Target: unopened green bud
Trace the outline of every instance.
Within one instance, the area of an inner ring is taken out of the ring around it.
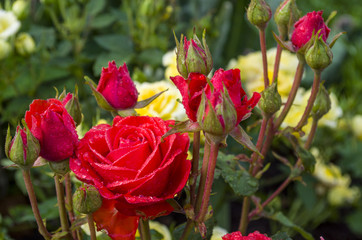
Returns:
[[[187,79],[189,74],[193,72],[196,73],[200,73],[206,76],[209,74],[212,69],[213,65],[211,54],[205,39],[205,30],[203,34],[202,44],[194,32],[193,38],[188,41],[186,37],[181,36],[180,43],[175,36],[177,52],[176,50],[177,60],[177,68],[179,72],[183,77]]]
[[[5,40],[4,39],[0,39],[0,60],[4,59],[9,56],[10,52],[11,54],[12,49],[11,45]]]
[[[288,36],[289,33],[293,28],[294,23],[301,17],[301,15],[300,11],[297,6],[295,0],[284,0],[279,6],[276,10],[274,15],[274,19],[278,27],[279,33],[284,37]]]
[[[86,185],[78,188],[74,194],[73,197],[74,209],[81,213],[88,214],[89,214],[94,212],[100,208],[102,204],[102,199],[98,191],[94,186],[90,185]]]
[[[40,145],[38,141],[26,126],[25,130],[18,126],[15,135],[13,139],[11,139],[10,131],[10,127],[8,127],[5,146],[5,151],[6,155],[9,159],[20,167],[24,167],[28,168],[32,167],[34,163],[38,157],[40,152]]]
[[[266,116],[270,116],[272,115],[280,109],[282,102],[281,97],[277,89],[277,85],[276,81],[275,81],[261,93],[261,97],[259,101],[258,105],[263,112]]]
[[[61,94],[58,99],[60,100],[67,111],[71,116],[76,124],[76,126],[80,125],[80,124],[82,121],[83,116],[82,115],[80,104],[78,99],[77,86],[76,89],[75,94],[70,93],[66,94],[64,89],[64,91]]]
[[[15,46],[16,50],[19,54],[23,56],[27,56],[31,54],[35,51],[35,43],[33,38],[27,33],[20,33],[17,37],[15,41]]]
[[[56,161],[49,161],[49,165],[53,172],[62,176],[63,176],[69,172],[70,170],[69,163],[69,159],[65,159],[67,160],[60,161],[54,162]]]
[[[16,15],[19,20],[21,20],[27,17],[29,13],[29,5],[30,1],[21,0],[17,0],[13,3],[12,8],[12,12]]]
[[[329,94],[327,90],[321,82],[319,89],[316,99],[313,106],[311,114],[315,120],[318,120],[328,113],[331,108],[331,100]]]
[[[313,44],[307,50],[305,56],[306,63],[315,71],[321,71],[325,68],[331,64],[333,57],[332,51],[331,51],[330,47],[326,44],[322,38],[322,36],[318,37],[318,33],[316,36],[315,34],[315,40]]]
[[[247,17],[250,23],[251,23],[256,26],[260,29],[264,29],[266,26],[272,15],[272,12],[270,6],[263,0],[251,0],[251,1],[247,10]]]

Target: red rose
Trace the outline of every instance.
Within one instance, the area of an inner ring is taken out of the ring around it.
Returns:
[[[113,108],[119,110],[131,108],[135,106],[137,102],[138,94],[136,87],[129,75],[128,70],[126,64],[117,68],[115,61],[113,61],[108,63],[108,68],[102,68],[101,78],[97,87],[97,90]]]
[[[321,30],[319,36],[322,35],[322,39],[325,41],[327,40],[330,30],[326,25],[323,20],[322,15],[323,11],[319,11],[317,12],[313,11],[313,12],[308,13],[297,21],[294,26],[295,28],[292,34],[291,40],[296,50],[300,49],[302,47],[311,39],[313,32],[316,34],[319,30]]]
[[[196,116],[198,108],[200,104],[201,99],[202,91],[207,85],[207,81],[206,77],[202,74],[198,73],[190,73],[188,79],[185,79],[181,76],[170,77],[171,79],[176,86],[179,90],[182,96],[182,102],[188,116],[190,120],[197,122]]]
[[[253,233],[251,233],[247,236],[242,236],[242,234],[241,233],[237,231],[238,232],[232,232],[234,233],[227,234],[222,237],[223,240],[270,240],[272,239],[266,236],[267,235],[262,234],[257,231],[256,231]]]
[[[30,104],[29,111],[26,112],[25,116],[25,120],[31,132],[38,140],[40,144],[40,156],[50,161],[60,161],[68,158],[72,156],[78,142],[78,136],[75,127],[74,121],[62,104],[59,100],[55,99],[42,100],[36,99]]]
[[[98,228],[105,229],[113,239],[133,239],[136,230],[139,217],[150,218],[168,214],[173,211],[173,207],[166,200],[171,199],[184,187],[188,178],[192,162],[186,159],[189,145],[189,139],[187,134],[173,134],[162,140],[162,136],[170,129],[169,125],[173,123],[159,118],[142,116],[130,116],[124,118],[116,117],[113,122],[113,126],[102,124],[94,127],[88,131],[80,142],[76,154],[76,158],[70,158],[70,168],[80,180],[96,187],[103,198],[103,206],[93,214]]]

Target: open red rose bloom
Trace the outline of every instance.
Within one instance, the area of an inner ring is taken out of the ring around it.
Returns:
[[[98,228],[107,230],[109,236],[113,239],[133,239],[137,229],[139,217],[151,219],[172,212],[173,208],[167,201],[180,192],[186,183],[190,172],[191,162],[186,159],[189,145],[189,139],[187,134],[173,134],[162,140],[162,136],[170,129],[169,125],[173,123],[172,121],[165,121],[159,118],[142,116],[131,116],[126,118],[116,117],[113,122],[113,126],[102,124],[94,127],[88,131],[80,142],[75,157],[70,159],[70,168],[80,180],[96,187],[103,198],[102,207],[93,214]]]

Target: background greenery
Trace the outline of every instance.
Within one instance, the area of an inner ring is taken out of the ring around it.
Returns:
[[[5,135],[8,124],[14,128],[23,115],[34,98],[50,98],[55,96],[54,87],[71,91],[78,85],[85,124],[89,128],[95,121],[97,116],[108,117],[105,113],[96,110],[96,103],[88,87],[84,85],[83,77],[87,75],[97,81],[102,67],[107,66],[108,61],[115,60],[118,65],[126,62],[133,79],[139,81],[157,81],[163,79],[165,69],[162,65],[162,56],[175,47],[173,30],[178,37],[182,33],[190,37],[194,27],[199,36],[204,28],[214,62],[214,68],[225,67],[231,59],[254,50],[259,50],[258,36],[255,28],[246,21],[245,11],[249,0],[125,0],[121,1],[91,0],[31,0],[29,7],[29,13],[21,22],[20,32],[28,32],[36,41],[36,52],[26,57],[14,54],[0,61],[0,145],[4,146]],[[274,233],[286,226],[292,227],[288,231],[297,239],[302,239],[300,227],[312,233],[315,238],[323,235],[325,239],[362,239],[362,201],[355,204],[336,208],[331,206],[315,192],[316,179],[307,175],[303,181],[309,184],[294,183],[270,206],[270,213],[276,213],[284,209],[283,216],[276,214],[269,216],[275,221],[261,220],[250,222],[249,231],[257,230],[267,233]],[[337,95],[344,113],[343,118],[347,126],[355,114],[362,114],[361,94],[362,90],[362,59],[359,55],[362,50],[362,11],[359,0],[341,1],[331,1],[297,0],[298,5],[304,14],[313,10],[324,10],[325,17],[335,10],[339,13],[331,22],[332,35],[340,31],[347,31],[346,35],[341,38],[333,49],[334,61],[323,76],[328,88],[333,88]],[[39,239],[32,214],[27,202],[21,174],[18,170],[0,168],[0,239]],[[352,178],[352,183],[362,189],[362,142],[356,138],[348,128],[335,130],[319,129],[315,145],[321,146],[320,151]],[[241,197],[234,193],[221,175],[215,182],[214,191],[218,193],[212,199],[218,225],[230,231],[236,230],[240,215]],[[57,218],[56,199],[49,196],[55,196],[49,168],[41,168],[34,171],[34,183],[39,200],[42,215],[47,218],[50,229],[58,226]],[[266,175],[266,180],[260,183],[261,197],[266,197],[283,177],[287,176],[283,168],[274,163]],[[272,37],[271,31],[276,31],[274,23],[270,23],[267,30],[267,46],[273,48],[276,44]],[[290,146],[281,138],[273,147],[287,154]],[[182,217],[175,215],[160,220],[169,224],[182,221]],[[303,86],[311,86],[312,74],[307,72],[303,80]],[[9,164],[1,147],[0,157],[2,166]],[[12,1],[0,0],[2,7],[6,9],[11,7]],[[268,0],[273,10],[278,6],[280,0]],[[286,215],[293,224],[285,220]],[[227,155],[222,155],[227,162]]]

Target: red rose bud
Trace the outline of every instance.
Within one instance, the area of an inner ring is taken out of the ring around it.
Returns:
[[[247,17],[250,23],[256,26],[260,29],[264,29],[266,26],[272,15],[272,12],[270,6],[263,0],[251,0],[247,10]]]
[[[318,120],[328,113],[331,108],[331,100],[329,94],[327,90],[324,86],[321,82],[317,96],[312,109],[311,115],[312,115],[314,119]]]
[[[115,61],[113,61],[108,63],[108,68],[103,68],[102,70],[101,77],[95,92],[96,98],[99,105],[103,108],[107,110],[121,110],[133,108],[137,104],[138,93],[134,83],[130,77],[126,64],[117,68]],[[99,100],[103,97],[103,101]],[[96,95],[101,95],[101,97]]]
[[[186,80],[181,76],[170,77],[171,79],[176,86],[179,90],[181,94],[182,98],[182,102],[185,109],[187,115],[191,121],[196,122],[197,120],[197,112],[201,101],[202,91],[207,85],[207,79],[204,74],[196,73],[191,73]]]
[[[85,214],[89,214],[94,212],[98,210],[102,205],[102,200],[101,196],[98,191],[94,186],[90,185],[85,185],[78,188],[73,195],[73,197],[74,209],[79,212]]]
[[[38,141],[33,135],[27,127],[25,127],[26,130],[22,129],[18,125],[15,135],[13,139],[11,139],[10,130],[10,126],[8,129],[6,138],[5,151],[6,155],[10,160],[16,164],[21,167],[28,167],[28,168],[32,167],[36,159],[38,158],[40,150],[40,146]]]
[[[78,94],[77,93],[75,94],[69,93],[61,100],[63,105],[73,119],[77,127],[82,122],[82,118],[83,118],[80,105],[78,98]]]
[[[177,68],[179,72],[184,78],[188,78],[190,73],[200,73],[206,76],[209,74],[212,69],[213,65],[211,54],[205,40],[205,31],[203,34],[203,45],[194,33],[193,40],[192,38],[189,42],[186,37],[181,36],[180,42],[179,43],[175,36],[177,51],[176,49],[177,61]]]
[[[214,135],[224,137],[232,130],[243,120],[250,116],[251,111],[259,101],[260,97],[260,93],[254,93],[252,98],[248,100],[245,92],[242,88],[239,69],[233,69],[226,71],[219,69],[215,73],[211,81],[212,86],[207,85],[202,98],[197,114],[197,120],[204,131]]]
[[[222,240],[270,240],[272,239],[266,236],[267,235],[262,234],[257,231],[254,232],[249,234],[248,236],[242,236],[241,232],[237,231],[232,233],[224,235],[222,238]]]
[[[279,32],[281,36],[285,37],[288,36],[290,31],[294,24],[300,17],[300,11],[297,6],[295,0],[284,0],[279,6],[276,10],[274,15],[274,19],[278,27]]]
[[[322,36],[323,41],[326,41],[328,37],[330,30],[326,25],[323,20],[322,15],[323,11],[316,12],[314,11],[309,13],[308,13],[297,21],[294,26],[295,28],[292,34],[291,40],[295,50],[298,50],[302,48],[309,42],[312,37],[313,33],[315,34],[319,32],[318,36]]]
[[[36,99],[30,104],[29,111],[26,112],[25,117],[26,123],[33,135],[38,139],[41,148],[40,152],[40,156],[50,161],[59,161],[67,159],[73,155],[78,142],[78,136],[75,127],[76,127],[74,121],[62,104],[59,100],[55,99],[42,100]]]
[[[322,36],[321,35],[320,37],[318,33],[315,36],[313,45],[312,45],[306,50],[305,57],[306,63],[315,71],[321,71],[328,66],[329,66],[332,61],[333,57],[333,54],[329,46],[324,41]]]
[[[266,116],[270,116],[272,115],[280,109],[282,102],[281,97],[277,89],[277,85],[276,81],[269,86],[261,93],[261,97],[258,104],[259,107]]]

